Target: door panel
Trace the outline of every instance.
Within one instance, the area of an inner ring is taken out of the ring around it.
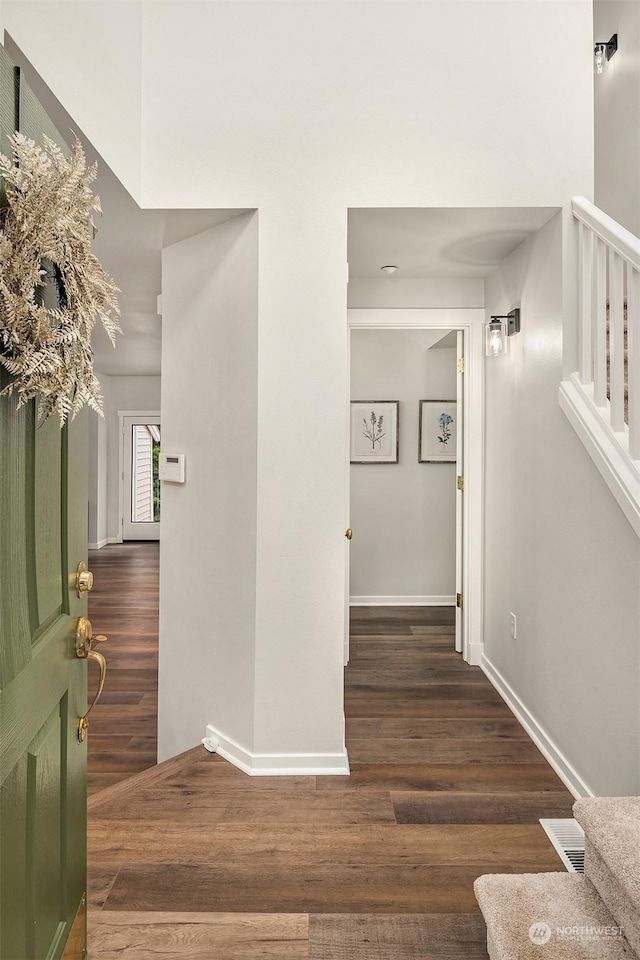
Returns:
[[[76,598],[74,569],[81,558],[86,560],[86,417],[81,415],[71,427],[61,431],[54,420],[38,428],[33,403],[16,412],[14,398],[1,398],[0,403],[0,709],[0,807],[2,818],[2,869],[0,879],[0,958],[59,958],[86,888],[86,744],[77,743],[77,721],[86,709],[86,663],[75,659],[75,617],[86,612],[86,601]],[[73,465],[73,478],[66,477],[70,461]]]

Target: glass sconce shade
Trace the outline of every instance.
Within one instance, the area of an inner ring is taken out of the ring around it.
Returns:
[[[485,326],[485,352],[486,356],[500,356],[508,352],[508,340],[506,334],[506,329],[504,321],[499,319],[492,319],[490,323]]]
[[[606,46],[603,42],[595,45],[594,53],[595,69],[595,73],[599,75],[603,73],[606,56]]]

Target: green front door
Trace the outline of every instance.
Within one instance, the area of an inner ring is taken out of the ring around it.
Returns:
[[[75,636],[78,617],[86,614],[86,597],[77,597],[75,572],[80,561],[87,561],[87,415],[82,415],[62,431],[55,417],[38,427],[33,402],[16,412],[16,398],[0,398],[0,936],[0,960],[30,960],[38,958],[82,957],[85,943],[84,907],[86,886],[86,742],[78,741],[78,720],[86,711],[86,660],[75,659]],[[4,50],[0,47],[1,98],[6,107],[11,68]],[[6,118],[1,137],[6,152]],[[3,371],[0,384],[8,382]]]
[[[86,419],[83,415],[61,432],[55,419],[37,427],[32,404],[16,413],[14,398],[0,399],[0,802],[1,829],[0,956],[4,960],[60,958],[86,891],[86,742],[78,741],[78,720],[86,711],[86,661],[75,658],[75,629],[78,616],[86,613],[86,600],[76,597],[75,571],[80,560],[86,560],[87,501],[85,479],[87,458]]]

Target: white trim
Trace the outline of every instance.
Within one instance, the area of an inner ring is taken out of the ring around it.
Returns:
[[[593,385],[582,385],[575,373],[570,380],[561,382],[559,390],[559,404],[635,532],[640,537],[640,464],[629,457],[624,448],[626,435],[620,435],[621,443],[617,442],[617,437],[599,414],[593,400]]]
[[[113,544],[122,543],[122,540],[116,537],[110,537],[99,541],[96,543],[88,543],[88,549],[92,550],[96,550],[101,549],[105,546],[109,544]]]
[[[511,711],[537,746],[568,789],[576,799],[596,796],[591,790],[537,720],[531,713],[496,667],[483,654],[480,664],[481,668],[493,686],[503,699]]]
[[[594,204],[583,197],[573,197],[571,203],[573,216],[588,227],[591,232],[595,234],[626,261],[631,264],[636,270],[640,271],[640,239],[600,209]]]
[[[473,666],[480,666],[481,664],[484,653],[484,643],[476,643],[471,641],[467,643],[467,654],[466,659],[469,664]]]
[[[88,549],[93,550],[97,550],[101,549],[108,544],[109,541],[108,538],[105,538],[96,543],[88,543]]]
[[[346,748],[340,754],[254,754],[221,733],[211,725],[207,725],[205,738],[202,742],[210,752],[215,752],[250,776],[324,776],[328,775],[343,776],[349,775],[350,771]]]
[[[347,309],[348,329],[429,329],[462,330],[464,337],[465,377],[464,404],[464,437],[465,505],[463,527],[463,657],[468,663],[479,664],[483,647],[483,591],[484,519],[484,332],[485,312],[483,308],[386,309]]]
[[[456,600],[455,595],[445,595],[441,596],[433,595],[412,596],[410,595],[402,595],[398,596],[352,596],[350,599],[350,606],[455,606]]]

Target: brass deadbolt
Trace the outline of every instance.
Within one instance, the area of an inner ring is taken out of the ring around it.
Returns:
[[[93,586],[93,575],[91,571],[87,569],[85,564],[81,561],[78,565],[76,573],[76,591],[78,598],[91,590]]]

